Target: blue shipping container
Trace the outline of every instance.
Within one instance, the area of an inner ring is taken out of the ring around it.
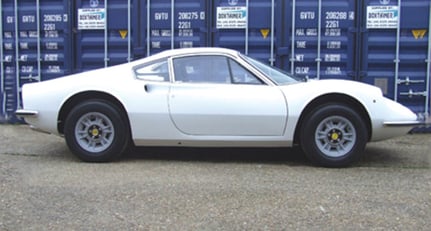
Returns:
[[[365,31],[363,34],[362,44],[360,73],[359,80],[371,84],[379,86],[383,91],[386,96],[408,106],[417,113],[429,114],[429,96],[430,64],[431,60],[430,53],[430,44],[429,30],[431,29],[430,20],[430,2],[421,0],[397,1],[388,1],[388,4],[384,5],[378,0],[368,0],[362,10],[364,19],[361,27]],[[383,12],[388,12],[392,13],[393,17],[392,21],[380,22],[372,16],[378,16]]]
[[[66,74],[115,65],[148,56],[167,49],[187,47],[218,46],[235,49],[301,77],[322,79],[333,78],[361,81],[380,87],[386,96],[402,103],[421,115],[429,114],[430,96],[431,40],[429,34],[431,27],[430,18],[431,6],[430,1],[418,0],[368,0],[364,1],[346,0],[190,0],[81,0],[74,1],[35,0],[2,0],[0,13],[1,25],[1,68],[0,121],[14,121],[13,111],[20,106],[20,87],[27,82],[44,80],[58,77]]]
[[[0,49],[1,59],[1,102],[0,121],[7,121],[12,122],[17,120],[13,113],[20,104],[20,90],[22,85],[29,82],[46,80],[66,75],[71,73],[71,32],[71,26],[69,18],[71,9],[68,0],[59,1],[53,0],[36,1],[32,0],[2,0],[0,17],[1,23],[1,30],[0,40],[2,44]]]
[[[279,29],[285,34],[282,35],[283,41],[279,42],[280,50],[279,55],[281,59],[279,64],[283,68],[298,76],[304,76],[310,78],[324,78],[355,79],[355,62],[357,34],[355,30],[358,19],[356,15],[357,4],[355,0],[329,0],[325,1],[305,0],[298,1],[292,0],[288,10],[292,12],[290,18],[284,18],[283,21],[291,22]]]
[[[134,31],[139,31],[137,20],[131,20],[138,16],[139,12],[138,5],[140,1],[126,1],[122,0],[98,1],[79,0],[73,1],[74,17],[75,21],[73,29],[74,33],[74,45],[75,55],[73,60],[74,66],[74,72],[80,72],[98,68],[105,67],[127,62],[132,60],[132,49],[139,33]]]
[[[232,4],[233,1],[223,0],[212,1],[212,22],[210,46],[231,48],[269,63],[274,64],[274,52],[276,39],[275,34],[275,11],[277,6],[281,5],[283,1],[237,1],[236,4]],[[232,20],[233,15],[237,14],[236,19]]]
[[[201,0],[147,0],[141,12],[146,12],[140,32],[141,35],[146,35],[146,41],[144,42],[145,52],[145,56],[151,55],[167,49],[208,46],[208,28],[209,20],[208,15],[210,7],[209,1]]]

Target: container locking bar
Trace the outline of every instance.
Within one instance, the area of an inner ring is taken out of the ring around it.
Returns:
[[[397,84],[403,84],[407,85],[419,83],[423,83],[426,81],[422,80],[411,80],[409,76],[407,76],[404,80],[402,79],[397,79]]]
[[[427,97],[427,93],[426,91],[420,92],[416,92],[411,89],[407,92],[400,92],[400,95],[409,96],[407,97],[412,98],[414,96],[420,96]]]

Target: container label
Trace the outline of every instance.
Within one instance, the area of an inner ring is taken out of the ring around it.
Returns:
[[[240,6],[236,7],[217,7],[216,25],[217,29],[243,29],[247,28],[247,7],[243,6]]]
[[[399,11],[398,6],[367,6],[367,28],[370,29],[396,29],[398,24],[399,16]]]
[[[105,29],[106,23],[106,16],[105,9],[103,8],[81,8],[83,9],[78,9],[78,30],[101,30]]]

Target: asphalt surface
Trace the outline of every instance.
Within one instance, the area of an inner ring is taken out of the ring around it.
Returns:
[[[146,148],[127,155],[118,162],[103,164],[82,163],[71,154],[62,138],[34,132],[25,126],[0,125],[0,230],[431,230],[431,134],[416,134],[368,145],[363,160],[350,168],[338,169],[319,168],[310,165],[300,152],[294,149],[198,149]]]

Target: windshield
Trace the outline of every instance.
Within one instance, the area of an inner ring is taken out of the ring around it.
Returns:
[[[275,67],[270,66],[259,61],[249,57],[241,54],[241,58],[242,57],[248,62],[263,73],[274,82],[278,85],[282,85],[294,83],[298,82],[300,80],[291,76],[287,73]]]

